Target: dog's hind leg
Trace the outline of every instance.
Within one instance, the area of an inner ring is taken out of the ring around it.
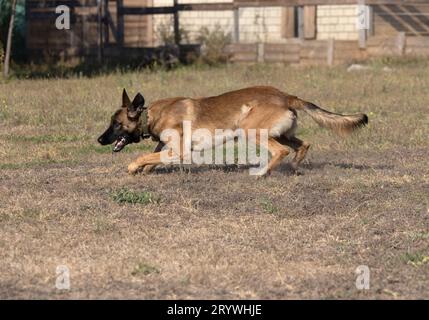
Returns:
[[[275,167],[279,165],[283,158],[287,156],[289,154],[289,150],[285,148],[282,144],[278,143],[274,138],[269,138],[268,143],[268,149],[271,154],[272,157],[268,165],[268,169],[267,173],[269,174]]]
[[[143,169],[143,173],[145,174],[149,174],[157,165],[156,164],[154,165],[145,165]],[[155,148],[153,152],[156,153],[156,152],[160,152],[165,144],[161,141],[160,141]]]
[[[270,153],[271,154],[271,158],[267,166],[263,168],[260,172],[259,176],[266,176],[270,174],[273,169],[279,165],[283,158],[287,156],[289,154],[289,150],[275,139],[270,137],[268,141],[267,145],[262,145],[260,144],[261,147],[266,147]],[[259,144],[259,139],[257,139],[257,143]]]
[[[295,152],[295,156],[291,164],[293,170],[297,170],[299,165],[305,157],[307,153],[310,146],[310,144],[297,138],[294,136],[286,137],[288,136],[282,136],[278,138],[275,139],[279,142],[284,145],[286,145],[292,148]]]

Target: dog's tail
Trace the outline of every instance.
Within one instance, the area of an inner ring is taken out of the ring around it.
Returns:
[[[309,102],[297,98],[292,101],[290,105],[292,109],[305,111],[316,123],[323,127],[331,129],[335,131],[338,135],[344,136],[350,133],[356,129],[365,126],[368,122],[368,118],[366,114],[343,115],[331,112],[323,109]]]

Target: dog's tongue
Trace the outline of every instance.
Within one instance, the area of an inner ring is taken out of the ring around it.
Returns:
[[[125,137],[121,137],[123,138],[118,139],[113,149],[114,152],[118,152],[119,151],[125,146],[126,142],[126,141]]]

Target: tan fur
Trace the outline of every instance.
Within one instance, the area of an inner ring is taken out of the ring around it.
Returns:
[[[196,99],[180,97],[160,100],[152,103],[148,108],[148,122],[150,131],[155,140],[160,138],[162,130],[169,129],[175,129],[183,134],[182,124],[185,119],[191,121],[193,130],[204,127],[214,134],[214,129],[229,129],[234,130],[238,128],[245,130],[252,129],[267,129],[269,133],[269,139],[267,147],[273,157],[265,170],[268,174],[289,152],[285,146],[291,147],[296,153],[293,163],[293,167],[297,167],[304,157],[310,145],[308,143],[295,138],[294,134],[297,127],[297,115],[296,110],[302,110],[308,113],[319,125],[329,128],[342,135],[348,133],[365,124],[367,120],[366,116],[361,114],[345,116],[329,112],[296,97],[284,93],[272,87],[259,86],[233,91],[217,96]],[[149,172],[156,165],[161,163],[161,152],[158,146],[154,153],[142,156],[128,166],[129,172],[134,173],[146,166],[145,172]],[[166,140],[161,143],[168,143]]]
[[[366,114],[344,115],[338,114],[324,110],[321,108],[311,103],[298,99],[293,103],[293,107],[297,110],[302,110],[311,116],[313,120],[321,126],[327,128],[334,130],[338,134],[342,136],[349,134],[356,129],[367,124],[368,120]]]

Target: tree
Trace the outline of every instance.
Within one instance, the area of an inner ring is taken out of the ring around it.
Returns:
[[[16,12],[16,8],[17,0],[13,0],[11,10],[12,8],[11,14],[8,32],[6,44],[5,60],[4,65],[4,77],[7,78],[9,74],[10,57],[11,53],[12,41],[12,37]]]

